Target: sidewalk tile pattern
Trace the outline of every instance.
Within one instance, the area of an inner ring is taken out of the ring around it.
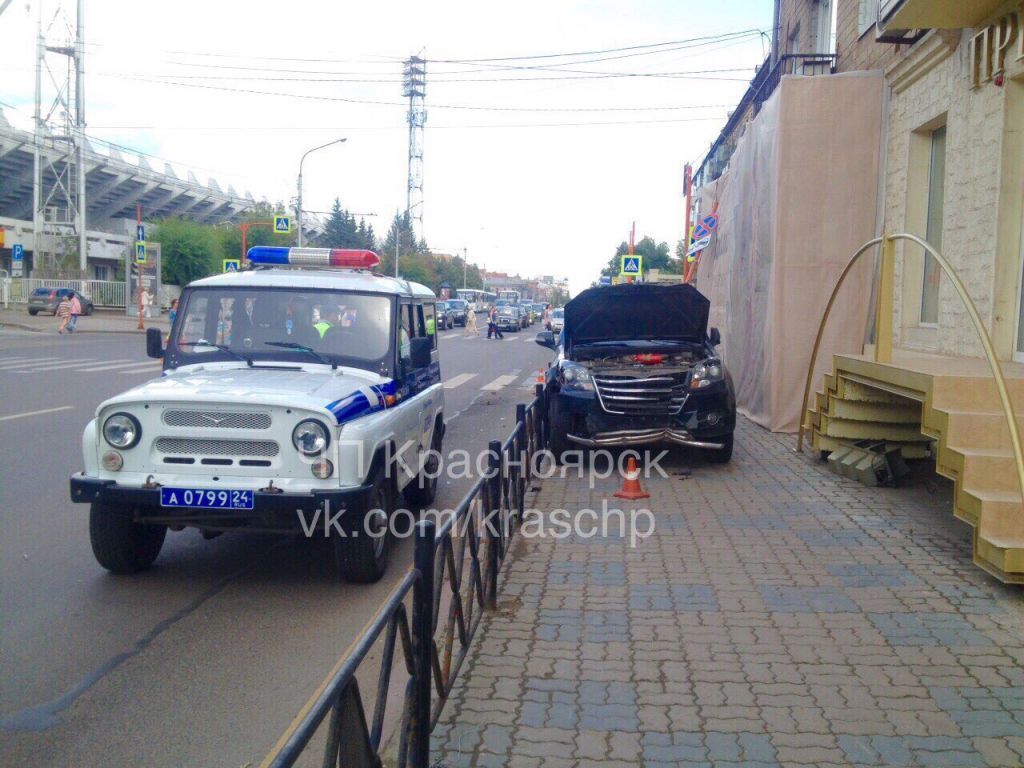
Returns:
[[[652,498],[631,503],[654,512],[654,535],[631,548],[628,535],[518,539],[506,573],[499,611],[487,617],[432,739],[434,760],[446,767],[536,768],[854,766],[1019,766],[1024,764],[1024,608],[1019,587],[1002,586],[976,568],[970,560],[970,530],[951,516],[948,488],[869,489],[830,473],[823,465],[791,452],[792,440],[740,421],[734,462],[724,468],[673,457],[666,477],[643,480]],[[616,487],[616,480],[546,479],[528,502],[535,509],[600,509]]]

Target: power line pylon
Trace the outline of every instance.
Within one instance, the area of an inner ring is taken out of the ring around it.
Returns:
[[[405,62],[403,73],[403,95],[409,99],[407,118],[409,130],[408,145],[408,171],[406,216],[419,226],[413,228],[422,240],[423,236],[423,207],[424,203],[423,184],[424,127],[427,117],[425,106],[426,74],[426,60],[414,55]]]
[[[35,81],[33,215],[35,242],[35,268],[56,268],[58,260],[77,249],[79,270],[84,273],[87,267],[84,60],[84,0],[77,0],[74,25],[61,0],[47,4],[39,0],[38,11]]]

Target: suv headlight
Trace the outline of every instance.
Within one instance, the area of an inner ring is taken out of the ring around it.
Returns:
[[[102,430],[104,438],[113,448],[126,449],[134,447],[139,441],[141,437],[141,427],[139,421],[132,415],[122,412],[113,414],[105,420]]]
[[[324,452],[330,443],[330,434],[327,428],[321,422],[314,420],[306,420],[299,423],[294,429],[292,435],[293,445],[299,452],[307,456],[315,456]]]
[[[560,376],[562,389],[573,391],[593,391],[593,382],[590,370],[586,367],[581,365],[571,363],[563,362],[561,369]]]
[[[699,389],[708,386],[712,383],[723,379],[724,371],[721,361],[717,359],[712,358],[697,363],[693,367],[691,372],[690,389]]]

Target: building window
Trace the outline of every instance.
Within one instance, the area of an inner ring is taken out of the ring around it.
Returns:
[[[859,6],[858,27],[859,35],[863,36],[876,22],[878,17],[878,0],[859,0]]]
[[[941,252],[942,244],[944,186],[946,153],[946,127],[942,126],[931,133],[927,201],[926,225],[925,240]],[[924,324],[938,324],[939,287],[941,274],[941,267],[930,254],[925,253],[920,320]]]

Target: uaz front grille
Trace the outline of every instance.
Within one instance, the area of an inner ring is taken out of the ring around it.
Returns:
[[[679,412],[686,398],[686,374],[679,373],[659,376],[637,377],[620,374],[606,374],[593,377],[596,390],[602,408],[608,413],[643,416],[674,415]]]
[[[225,456],[248,457],[269,457],[278,455],[279,447],[278,442],[265,440],[238,440],[160,437],[156,440],[155,447],[160,453],[181,456]]]
[[[162,420],[167,426],[182,427],[239,429],[250,429],[259,430],[271,428],[271,415],[263,412],[247,412],[181,409],[168,409],[163,413]]]

